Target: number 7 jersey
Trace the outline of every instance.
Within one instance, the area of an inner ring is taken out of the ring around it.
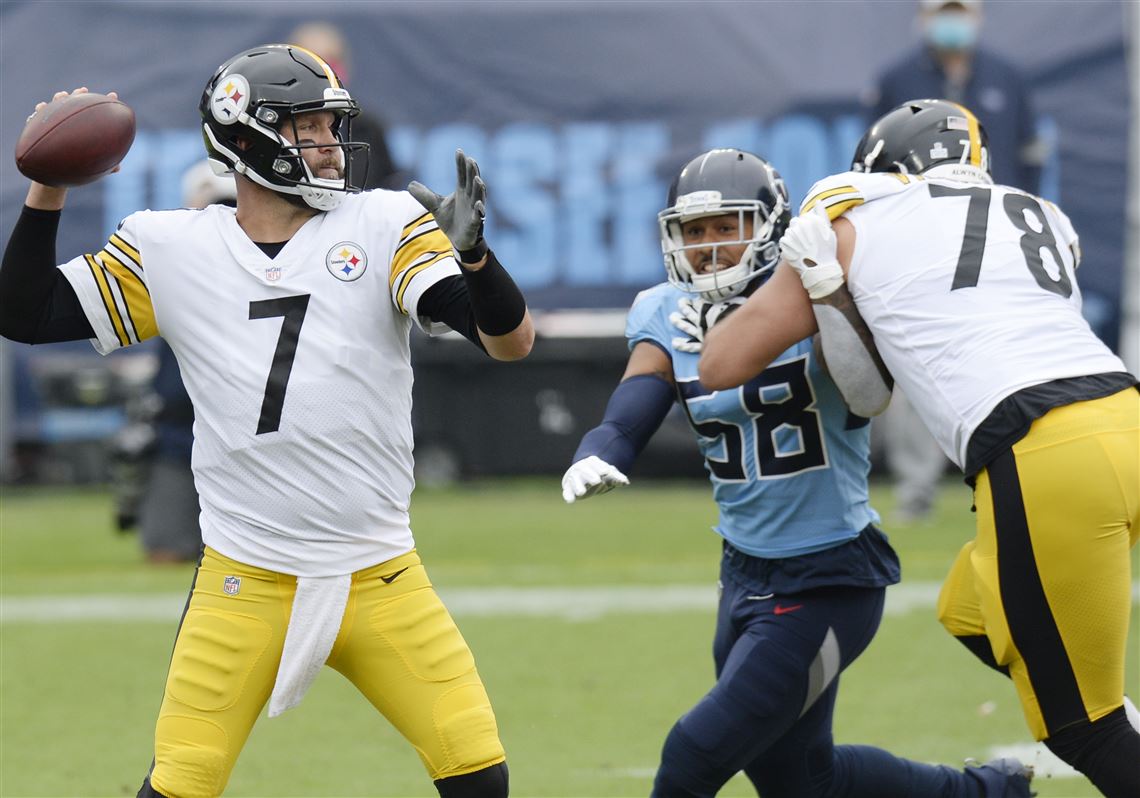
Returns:
[[[1078,238],[1067,216],[1052,204],[1014,188],[887,173],[843,173],[818,182],[810,191],[801,212],[822,204],[833,220],[842,214],[856,229],[856,242],[847,278],[848,287],[886,365],[948,457],[964,468],[970,436],[1001,400],[1024,388],[1057,379],[1126,371],[1123,363],[1097,338],[1083,317],[1075,273],[1080,261]]]
[[[201,210],[143,211],[127,217],[100,253],[79,257],[60,267],[73,286],[96,333],[95,346],[103,354],[161,333],[174,351],[195,410],[193,469],[201,506],[203,542],[230,558],[270,570],[302,576],[347,574],[412,550],[408,511],[412,489],[411,369],[408,336],[414,322],[428,330],[429,321],[417,318],[417,302],[429,286],[458,272],[450,244],[430,215],[406,192],[375,191],[347,197],[338,209],[312,217],[272,259],[238,226],[234,209],[215,205]]]

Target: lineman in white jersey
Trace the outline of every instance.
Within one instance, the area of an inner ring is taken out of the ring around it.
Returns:
[[[830,177],[813,187],[782,243],[785,266],[736,313],[709,333],[700,368],[701,381],[713,389],[738,384],[760,371],[789,344],[819,327],[826,357],[867,357],[874,348],[944,449],[975,487],[977,535],[960,553],[940,597],[939,618],[977,657],[1013,678],[1030,731],[1110,797],[1140,795],[1140,733],[1129,724],[1124,705],[1125,642],[1131,601],[1129,552],[1140,533],[1140,402],[1135,379],[1084,323],[1075,273],[1081,257],[1077,237],[1067,217],[1049,202],[990,181],[984,131],[967,108],[946,101],[924,100],[904,103],[871,126],[857,149],[852,172]]]
[[[298,46],[268,45],[243,52],[219,67],[206,86],[200,107],[208,155],[218,169],[236,172],[237,208],[138,212],[126,218],[102,250],[55,267],[53,241],[66,190],[33,183],[0,269],[0,309],[4,336],[33,343],[90,338],[102,354],[161,334],[174,350],[195,409],[193,462],[205,546],[174,650],[156,732],[155,759],[139,796],[220,796],[246,737],[267,700],[271,717],[298,703],[322,663],[347,676],[414,746],[443,798],[503,798],[508,794],[506,762],[489,701],[465,642],[424,574],[409,526],[412,467],[410,328],[453,327],[497,360],[525,357],[533,341],[533,328],[521,293],[482,240],[485,188],[474,161],[457,152],[458,189],[445,198],[414,182],[407,192],[357,192],[345,154],[365,149],[348,132],[358,108],[325,60]]]
[[[713,651],[717,682],[672,728],[666,736],[651,793],[654,798],[701,798],[714,795],[740,770],[765,798],[853,798],[921,795],[925,798],[1028,798],[1030,773],[1017,759],[1003,758],[964,771],[909,761],[875,746],[834,744],[833,717],[842,672],[864,651],[878,627],[887,586],[900,580],[899,563],[868,500],[869,433],[867,417],[882,411],[891,394],[873,362],[837,364],[846,382],[840,385],[831,362],[821,363],[811,337],[795,344],[777,362],[739,390],[710,393],[695,376],[703,337],[770,276],[779,259],[779,242],[791,217],[786,187],[774,167],[756,154],[720,147],[698,155],[683,166],[669,188],[667,206],[658,216],[668,282],[643,291],[635,300],[626,325],[631,359],[609,401],[601,424],[585,433],[563,480],[563,499],[572,503],[628,483],[627,473],[676,400],[684,408],[705,458],[720,516],[715,530],[723,539]]]

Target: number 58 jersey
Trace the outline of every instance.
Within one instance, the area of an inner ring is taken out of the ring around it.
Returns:
[[[1080,312],[1081,300],[1075,274],[1080,260],[1079,240],[1067,216],[1052,204],[1011,187],[884,173],[844,173],[822,180],[811,189],[801,211],[823,204],[832,220],[843,214],[856,228],[856,244],[848,272],[847,285],[887,367],[949,458],[964,468],[971,435],[1003,399],[1024,388],[1059,379],[1126,371],[1123,363],[1096,337]]]
[[[627,318],[626,336],[631,349],[643,342],[656,346],[670,358],[678,399],[695,434],[708,471],[719,513],[716,531],[738,550],[759,558],[781,559],[820,552],[855,539],[867,525],[880,521],[868,498],[869,422],[851,415],[838,389],[815,356],[812,338],[794,344],[761,374],[736,389],[717,391],[706,389],[698,379],[699,355],[674,349],[672,342],[678,332],[669,319],[679,300],[690,296],[665,282],[638,294]]]
[[[430,322],[417,318],[417,302],[430,285],[458,272],[450,244],[430,215],[406,192],[375,191],[349,197],[335,210],[312,217],[272,259],[245,235],[232,208],[213,206],[200,210],[144,211],[129,216],[99,253],[76,258],[60,267],[71,282],[96,333],[95,348],[104,354],[160,333],[175,352],[195,413],[192,467],[200,498],[203,541],[231,559],[299,577],[345,574],[396,557],[414,548],[408,513],[412,486],[411,369],[408,336],[414,322],[427,329]]]

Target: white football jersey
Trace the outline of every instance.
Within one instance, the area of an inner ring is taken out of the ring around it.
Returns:
[[[229,558],[298,577],[346,574],[402,554],[415,547],[408,521],[413,479],[409,331],[415,319],[426,330],[430,322],[417,316],[418,301],[428,287],[458,271],[450,244],[430,215],[406,192],[373,191],[347,197],[337,209],[312,217],[272,259],[242,232],[232,208],[215,205],[202,210],[142,211],[127,218],[100,253],[79,257],[60,267],[73,286],[98,337],[92,341],[101,354],[161,334],[175,352],[195,413],[192,467],[201,504],[203,541]]]
[[[1080,312],[1081,299],[1075,275],[1080,259],[1078,238],[1067,216],[1053,204],[1013,188],[886,173],[843,173],[818,182],[809,193],[801,212],[822,203],[833,220],[843,214],[856,228],[856,243],[846,282],[886,365],[948,457],[962,468],[971,434],[1001,400],[1021,389],[1055,379],[1126,370],[1123,362],[1096,337]]]

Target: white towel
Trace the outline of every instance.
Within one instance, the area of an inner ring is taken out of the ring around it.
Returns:
[[[340,629],[351,585],[351,575],[327,577],[299,577],[289,623],[274,688],[270,699],[268,715],[274,717],[299,704],[329,655]]]

